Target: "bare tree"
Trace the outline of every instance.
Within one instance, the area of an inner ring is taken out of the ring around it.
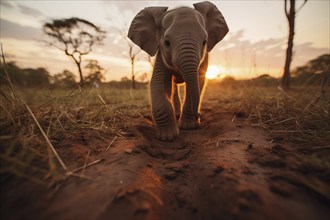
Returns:
[[[84,81],[81,65],[83,56],[91,52],[93,45],[97,44],[101,44],[105,36],[105,31],[101,30],[101,28],[86,20],[73,17],[75,18],[52,20],[54,21],[44,24],[43,29],[44,33],[48,35],[54,41],[45,41],[50,45],[60,50],[65,52],[65,54],[73,59],[77,66],[79,72],[80,78],[80,83]]]
[[[131,63],[131,72],[132,88],[135,89],[136,89],[135,80],[135,75],[136,77],[134,66],[135,68],[135,65],[136,55],[142,50],[140,49],[134,52],[134,44],[133,46],[130,42],[128,45],[129,49],[129,55]]]
[[[135,85],[136,79],[135,81],[136,76],[135,69],[135,63],[137,59],[137,54],[141,52],[141,49],[139,48],[132,42],[127,38],[127,34],[123,31],[119,29],[118,30],[119,32],[122,37],[125,41],[128,48],[128,55],[130,60],[131,66],[131,74],[132,88],[135,89],[136,89],[136,83]]]
[[[288,8],[288,0],[284,0],[284,6],[285,14],[289,24],[289,29],[288,44],[286,52],[286,57],[285,62],[284,71],[281,82],[281,88],[284,90],[289,90],[290,88],[290,67],[292,59],[293,43],[295,31],[295,17],[296,15],[302,7],[306,4],[307,0],[305,0],[299,8],[297,11],[295,7],[296,5],[296,0],[289,0],[289,11]]]
[[[86,64],[84,68],[87,70],[87,75],[86,82],[91,82],[95,85],[100,85],[103,79],[104,81],[105,77],[105,72],[104,68],[103,68],[99,65],[98,61],[93,59],[91,59],[87,60],[88,63]]]

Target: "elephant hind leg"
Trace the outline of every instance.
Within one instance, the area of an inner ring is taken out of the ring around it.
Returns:
[[[174,80],[173,79],[172,88],[172,97],[171,97],[175,113],[176,118],[179,119],[181,114],[181,101],[179,91],[180,91],[178,86]]]

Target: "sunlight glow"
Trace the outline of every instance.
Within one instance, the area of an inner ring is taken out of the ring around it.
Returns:
[[[206,78],[208,79],[212,79],[216,78],[219,74],[219,69],[218,67],[214,65],[210,65],[207,70],[206,74]]]
[[[209,79],[221,78],[222,75],[225,74],[226,71],[225,68],[215,65],[209,65],[206,74],[206,78]]]

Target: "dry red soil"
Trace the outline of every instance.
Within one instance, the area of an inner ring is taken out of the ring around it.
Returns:
[[[203,125],[200,129],[191,131],[181,131],[179,138],[172,142],[162,142],[154,139],[155,129],[149,116],[132,119],[132,127],[125,131],[126,137],[117,138],[107,152],[105,142],[99,138],[64,142],[58,150],[62,158],[71,169],[81,166],[90,150],[89,163],[101,158],[103,161],[87,168],[84,173],[89,179],[71,177],[56,187],[46,188],[26,182],[2,186],[2,195],[1,216],[5,219],[173,219],[314,219],[330,219],[329,176],[329,172],[306,166],[302,161],[306,152],[305,148],[288,143],[284,137],[271,135],[267,132],[244,124],[239,117],[234,118],[234,113],[206,107],[202,112]],[[109,136],[109,141],[114,138]]]

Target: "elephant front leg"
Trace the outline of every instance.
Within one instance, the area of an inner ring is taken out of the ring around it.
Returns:
[[[200,126],[200,119],[199,115],[197,116],[192,112],[190,99],[191,99],[188,93],[186,93],[186,95],[184,103],[182,110],[182,114],[179,123],[180,128],[189,130],[199,128]]]
[[[152,108],[152,112],[153,116],[157,129],[156,134],[156,138],[157,138],[163,141],[171,141],[179,135],[179,131],[175,117],[172,104],[170,98],[171,100],[171,91],[172,87],[171,76],[167,75],[166,72],[162,71],[157,68],[155,68],[151,81],[150,85]]]
[[[152,81],[151,82],[151,94],[152,108],[152,112],[155,123],[157,127],[156,138],[161,140],[164,141],[171,141],[176,137],[179,135],[179,131],[173,110],[172,104],[171,103],[162,87]]]

